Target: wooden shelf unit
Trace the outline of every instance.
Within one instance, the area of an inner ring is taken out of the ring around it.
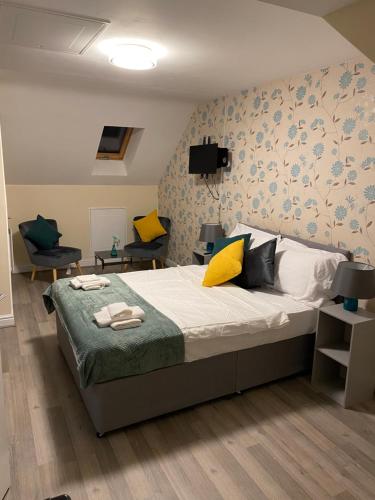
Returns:
[[[346,408],[373,398],[375,386],[375,314],[361,309],[354,313],[345,311],[341,304],[321,308],[319,311],[312,378],[312,384],[319,390]]]

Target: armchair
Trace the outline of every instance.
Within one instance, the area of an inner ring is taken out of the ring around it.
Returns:
[[[138,258],[141,260],[152,260],[153,269],[156,269],[156,260],[160,261],[162,268],[167,256],[168,247],[170,235],[171,221],[169,218],[163,217],[158,217],[161,224],[167,232],[167,234],[159,237],[150,242],[143,242],[134,226],[133,229],[135,240],[134,242],[124,246],[125,256],[131,259]],[[135,221],[140,219],[144,216],[136,216],[133,220]],[[125,272],[127,268],[127,264],[125,264]]]
[[[24,242],[28,254],[33,267],[31,277],[32,282],[35,278],[38,267],[44,267],[51,268],[53,273],[53,281],[56,281],[57,277],[57,268],[73,263],[75,263],[80,274],[83,274],[79,262],[82,258],[81,254],[81,250],[73,247],[59,246],[59,242],[57,241],[56,246],[50,250],[44,250],[38,249],[36,245],[25,237],[26,234],[31,225],[35,221],[31,220],[19,223],[19,230]],[[57,231],[57,222],[53,219],[47,219],[47,220]]]

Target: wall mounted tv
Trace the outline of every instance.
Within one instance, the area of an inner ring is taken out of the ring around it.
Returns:
[[[218,168],[227,166],[228,162],[228,148],[219,148],[217,142],[212,144],[207,144],[192,146],[190,147],[189,160],[189,174],[214,174]]]

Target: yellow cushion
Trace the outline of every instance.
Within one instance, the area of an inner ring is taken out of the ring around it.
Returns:
[[[203,282],[203,286],[210,287],[222,284],[230,280],[240,274],[242,270],[242,266],[244,250],[244,240],[242,239],[229,245],[219,252],[210,260]]]
[[[134,225],[140,237],[143,242],[150,242],[156,238],[168,234],[160,222],[158,216],[157,210],[156,209],[146,216],[140,219],[132,222]]]

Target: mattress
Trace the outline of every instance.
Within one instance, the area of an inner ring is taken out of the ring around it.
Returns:
[[[251,334],[246,334],[231,336],[219,336],[207,338],[198,338],[193,340],[185,338],[185,362],[190,362],[229,352],[237,351],[301,336],[307,334],[315,333],[318,310],[296,301],[292,297],[275,291],[264,289],[258,289],[253,291],[246,291],[251,295],[267,301],[282,308],[288,316],[289,322],[277,328],[271,328]]]
[[[152,305],[178,325],[184,335],[185,347],[185,361],[189,362],[225,353],[283,340],[314,332],[317,315],[317,310],[296,301],[291,297],[269,289],[244,290],[230,283],[219,287],[207,288],[200,286],[207,266],[185,266],[152,271],[140,271],[120,274],[121,279]]]

